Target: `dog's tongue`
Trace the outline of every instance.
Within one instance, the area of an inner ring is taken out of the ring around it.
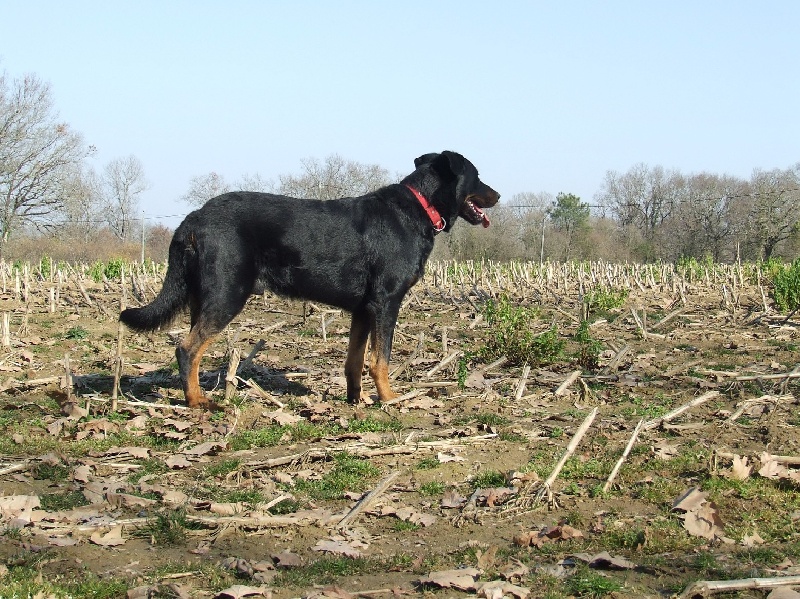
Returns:
[[[490,227],[490,221],[488,216],[481,208],[474,204],[473,205],[475,211],[481,218],[481,223],[484,229]]]

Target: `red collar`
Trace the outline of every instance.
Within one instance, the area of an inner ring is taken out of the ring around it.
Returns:
[[[446,227],[446,222],[435,207],[416,189],[406,184],[405,186],[412,192],[428,215],[434,227],[436,233],[440,232]]]

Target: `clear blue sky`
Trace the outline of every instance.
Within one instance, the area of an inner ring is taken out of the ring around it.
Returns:
[[[591,202],[608,169],[623,172],[639,162],[692,172],[707,171],[748,178],[754,168],[786,168],[800,161],[800,34],[800,2],[645,0],[591,2],[421,1],[160,1],[4,0],[1,4],[0,69],[13,76],[32,72],[51,84],[59,115],[99,149],[93,161],[97,170],[113,158],[134,154],[142,161],[151,186],[141,200],[148,215],[186,214],[188,207],[179,200],[192,176],[217,171],[230,181],[255,172],[268,179],[299,170],[302,158],[323,158],[332,153],[364,163],[378,163],[394,174],[411,172],[413,157],[448,148],[468,156],[507,202],[517,192],[569,192]]]

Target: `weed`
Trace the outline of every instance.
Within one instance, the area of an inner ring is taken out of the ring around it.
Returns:
[[[313,499],[340,499],[345,491],[362,491],[368,487],[369,481],[379,474],[379,469],[368,462],[346,452],[341,452],[334,456],[335,463],[333,469],[318,480],[297,480],[296,489],[307,494]]]
[[[399,519],[394,519],[391,525],[392,530],[396,532],[408,532],[415,531],[420,529],[420,525],[407,521]]]
[[[445,486],[442,482],[436,481],[432,481],[427,483],[420,485],[419,491],[421,495],[426,496],[439,496],[443,494],[445,490]]]
[[[772,278],[773,286],[772,295],[779,309],[784,312],[793,312],[800,308],[800,257],[789,266],[774,267],[772,271]]]
[[[241,464],[241,460],[237,459],[227,459],[217,463],[207,466],[204,470],[205,476],[212,477],[224,476],[237,470]]]
[[[430,456],[422,459],[416,464],[416,469],[421,470],[425,470],[437,468],[441,463],[434,457]]]
[[[593,338],[590,333],[588,321],[583,320],[580,324],[576,333],[573,339],[578,343],[578,349],[575,354],[575,358],[579,366],[587,370],[596,370],[599,364],[599,357],[603,347],[601,342]]]
[[[62,575],[43,577],[40,569],[28,565],[9,567],[8,573],[0,580],[0,597],[91,597],[97,599],[112,599],[124,596],[129,586],[125,580],[120,578],[106,577],[101,578],[90,572],[84,571],[79,575],[66,576]]]
[[[506,485],[506,479],[505,475],[498,471],[494,470],[486,470],[476,475],[472,482],[473,488],[485,488],[502,487]]]
[[[490,300],[484,305],[484,315],[491,328],[490,337],[481,349],[480,354],[483,359],[493,360],[505,355],[510,365],[540,365],[554,362],[561,356],[565,342],[559,339],[557,330],[555,326],[540,334],[534,334],[532,327],[538,313],[536,309],[513,305],[507,296],[502,296],[498,301]]]
[[[361,419],[355,419],[349,422],[348,431],[361,433],[374,432],[372,433],[389,432],[398,432],[404,429],[401,422],[396,420],[383,420],[377,419],[371,416],[365,418]]]
[[[577,567],[574,573],[566,579],[565,583],[568,590],[577,597],[586,597],[599,598],[621,590],[623,585],[616,580],[608,577],[600,573],[595,572],[585,566],[582,565]]]
[[[185,509],[180,508],[179,509],[170,511],[159,512],[151,523],[147,527],[142,529],[142,534],[150,538],[151,542],[155,545],[176,545],[186,540],[186,531],[198,528],[197,526],[187,520]]]
[[[89,504],[82,492],[78,491],[68,491],[59,493],[48,493],[39,495],[41,508],[46,511],[63,511],[72,509]]]
[[[613,288],[599,287],[585,294],[583,299],[584,309],[584,313],[587,317],[594,312],[604,314],[623,305],[628,296],[628,290],[619,288]]]
[[[71,340],[82,340],[88,337],[89,333],[86,329],[81,326],[76,326],[67,330],[65,334],[65,338]]]

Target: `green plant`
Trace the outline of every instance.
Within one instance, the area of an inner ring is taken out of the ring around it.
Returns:
[[[345,491],[362,491],[368,487],[370,480],[376,477],[380,471],[369,462],[345,452],[341,452],[334,455],[334,468],[318,480],[297,480],[296,485],[296,490],[307,493],[312,499],[338,499],[342,497]]]
[[[76,326],[69,329],[65,334],[65,339],[76,340],[81,340],[86,338],[89,336],[89,332],[81,326]]]
[[[557,328],[554,326],[542,333],[536,334],[531,330],[538,313],[536,309],[513,305],[508,296],[503,295],[497,300],[488,300],[484,307],[484,316],[492,329],[489,338],[480,350],[480,354],[483,359],[492,360],[505,356],[510,365],[540,365],[554,362],[561,356],[565,342],[559,339]]]
[[[432,481],[427,483],[421,484],[419,490],[420,494],[427,496],[438,496],[444,494],[445,487],[443,483],[438,481]]]
[[[476,475],[472,482],[473,488],[485,488],[502,487],[507,484],[505,475],[499,471],[491,470],[485,470]]]
[[[773,287],[772,294],[775,301],[780,310],[784,312],[794,312],[800,308],[800,258],[798,258],[790,266],[774,267],[772,277]]]
[[[627,299],[629,292],[627,289],[616,288],[598,287],[586,293],[583,299],[585,313],[587,316],[593,312],[606,312],[621,307]]]
[[[575,355],[577,363],[583,368],[587,370],[595,370],[599,364],[599,357],[602,350],[602,343],[591,336],[588,321],[583,320],[580,324],[576,333],[573,338],[578,343],[578,349]]]
[[[573,594],[578,597],[586,597],[599,598],[621,590],[623,585],[616,580],[608,577],[603,574],[595,572],[585,566],[578,566],[573,574],[566,579],[566,588]]]

